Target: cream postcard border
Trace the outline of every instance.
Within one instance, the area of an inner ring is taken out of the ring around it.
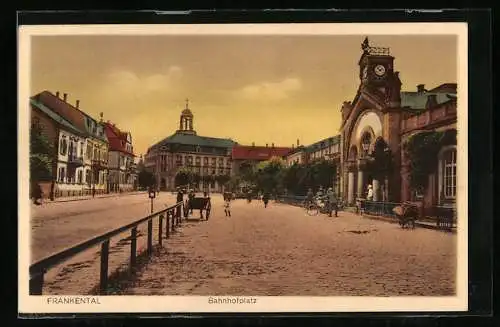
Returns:
[[[189,312],[325,312],[430,311],[466,311],[468,307],[468,175],[468,138],[467,103],[468,89],[467,80],[468,54],[467,23],[335,23],[305,24],[294,23],[292,24],[237,24],[147,25],[88,25],[20,26],[18,30],[18,198],[18,260],[18,307],[19,313],[113,313],[154,312],[166,313]],[[457,53],[458,88],[457,129],[458,180],[457,203],[458,216],[457,241],[457,295],[453,297],[276,297],[257,297],[256,304],[209,304],[209,296],[98,296],[100,304],[95,305],[67,304],[47,304],[47,296],[29,296],[30,234],[29,173],[29,117],[31,36],[44,35],[161,35],[358,35],[362,36],[379,35],[456,35],[458,40]]]

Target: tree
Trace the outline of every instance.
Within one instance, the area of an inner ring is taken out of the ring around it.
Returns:
[[[334,164],[324,159],[320,159],[315,161],[311,164],[312,176],[314,188],[321,186],[325,188],[331,187],[333,184],[333,180],[335,176],[336,172],[336,168]]]
[[[257,172],[256,179],[257,188],[266,192],[273,193],[277,192],[281,183],[280,179],[282,176],[281,172],[285,167],[284,161],[278,157],[273,157],[268,160],[259,163],[256,168]]]
[[[143,169],[139,171],[138,176],[138,183],[141,188],[147,188],[154,185],[155,181],[154,175],[150,172],[144,169]]]
[[[410,188],[413,190],[417,190],[422,191],[427,187],[429,174],[433,173],[437,167],[438,157],[438,153],[442,146],[452,144],[456,144],[456,130],[452,129],[444,132],[438,131],[430,131],[422,132],[412,135],[403,145],[406,156],[409,158],[410,170]]]
[[[54,147],[44,134],[39,126],[33,125],[30,130],[30,178],[32,182],[48,181],[52,180],[52,169],[53,159],[55,156]]]
[[[232,178],[228,175],[218,175],[214,178],[216,178],[216,180],[220,187],[221,186],[226,186],[226,185],[231,179]]]
[[[191,181],[192,183],[192,171],[188,169],[183,167],[184,168],[179,169],[175,177],[175,185],[178,186],[183,186],[188,185]]]

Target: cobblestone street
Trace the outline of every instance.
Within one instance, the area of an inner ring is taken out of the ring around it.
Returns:
[[[309,217],[303,209],[283,204],[272,203],[266,210],[261,202],[253,201],[250,205],[243,200],[237,200],[232,203],[232,217],[225,217],[220,196],[213,196],[213,214],[208,222],[187,222],[167,243],[132,283],[132,287],[128,287],[119,294],[136,295],[238,295],[271,296],[281,295],[336,296],[354,295],[361,296],[385,296],[406,295],[441,296],[455,294],[456,248],[456,235],[427,229],[402,230],[398,225],[359,217],[350,213],[340,212],[338,218],[331,218],[324,215]]]

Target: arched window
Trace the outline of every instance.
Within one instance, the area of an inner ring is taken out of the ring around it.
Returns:
[[[370,149],[371,141],[371,134],[367,132],[365,133],[364,133],[362,137],[361,144],[362,156],[364,157],[368,155]]]
[[[456,172],[456,164],[457,154],[455,146],[450,146],[442,149],[440,153],[440,168],[439,166],[440,174],[440,178],[441,192],[442,200],[452,200],[456,198],[457,179]]]

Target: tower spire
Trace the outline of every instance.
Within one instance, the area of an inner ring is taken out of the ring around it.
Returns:
[[[184,108],[188,109],[189,107],[188,108],[189,103],[189,99],[187,98],[185,99],[186,103],[186,107]]]

